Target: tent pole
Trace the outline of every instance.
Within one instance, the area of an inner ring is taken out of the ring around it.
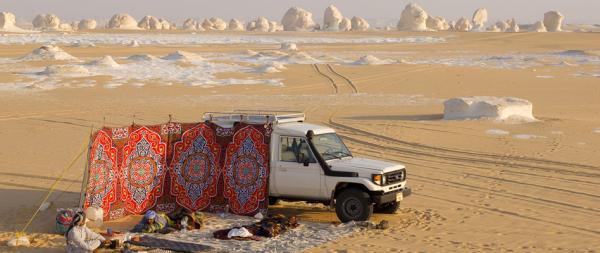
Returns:
[[[80,194],[80,198],[78,207],[83,209],[88,181],[89,175],[89,168],[90,154],[92,142],[92,140],[91,140],[94,128],[92,124],[90,131],[88,144],[88,148],[86,157],[84,170],[81,189]]]

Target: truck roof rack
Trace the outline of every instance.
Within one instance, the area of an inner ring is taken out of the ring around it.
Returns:
[[[231,112],[208,112],[204,113],[203,120],[207,121],[223,123],[243,122],[250,123],[273,123],[278,124],[282,123],[299,122],[303,122],[305,119],[305,115],[303,112],[295,111],[275,111],[271,110],[267,111],[259,110],[236,110]]]

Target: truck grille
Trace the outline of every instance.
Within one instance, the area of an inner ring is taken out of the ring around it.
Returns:
[[[387,185],[398,183],[404,181],[406,177],[405,169],[403,169],[401,170],[385,173],[386,182],[386,186]]]

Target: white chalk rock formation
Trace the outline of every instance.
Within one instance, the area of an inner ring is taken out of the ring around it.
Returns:
[[[216,17],[211,17],[210,20],[210,22],[214,25],[212,26],[213,30],[222,31],[227,29],[227,21],[226,23],[223,19]]]
[[[37,73],[39,74],[53,76],[84,76],[89,74],[89,70],[84,67],[80,65],[51,65],[46,67],[43,71]]]
[[[274,32],[283,31],[283,27],[282,25],[275,21],[269,21],[269,32]]]
[[[153,16],[148,15],[144,17],[138,22],[138,27],[142,29],[151,30],[157,30],[162,29],[162,25],[159,20],[159,19]]]
[[[491,32],[502,32],[500,28],[499,28],[497,24],[495,24],[491,26],[486,29],[486,31]]]
[[[183,24],[183,29],[186,30],[197,30],[199,25],[198,23],[195,19],[189,18],[185,20]]]
[[[289,51],[297,51],[298,49],[297,45],[294,43],[288,42],[281,43],[280,50]]]
[[[556,11],[550,11],[544,14],[544,25],[549,32],[558,32],[562,31],[562,23],[564,19],[564,17],[560,12]]]
[[[363,56],[358,60],[352,63],[355,65],[379,65],[392,64],[396,62],[392,60],[383,60],[376,57],[372,55],[367,55]]]
[[[542,21],[538,21],[531,27],[531,31],[534,32],[547,32],[547,29]]]
[[[408,4],[405,8],[402,13],[399,21],[397,25],[397,29],[401,31],[428,31],[426,22],[428,18],[428,15],[424,9],[420,6],[416,4]]]
[[[485,29],[485,24],[488,20],[488,13],[487,9],[483,8],[480,8],[475,11],[472,18],[473,28],[473,30],[482,31]]]
[[[296,7],[292,7],[287,11],[282,19],[281,23],[285,31],[310,31],[314,30],[319,27],[317,26],[312,17],[312,13],[309,12],[301,8]]]
[[[426,22],[426,25],[427,29],[435,31],[445,31],[451,28],[450,27],[450,26],[446,20],[442,17],[433,17],[429,16]]]
[[[109,29],[114,29],[133,30],[139,30],[138,23],[131,15],[124,13],[120,13],[122,14],[115,14],[109,21],[106,27]]]
[[[72,32],[76,29],[69,23],[61,23],[58,28],[59,31],[68,32]]]
[[[364,19],[363,18],[354,16],[351,21],[351,30],[354,31],[367,31],[370,27],[369,23]]]
[[[78,24],[78,30],[91,30],[96,29],[97,25],[97,21],[93,19],[82,19]]]
[[[213,30],[213,23],[208,19],[204,19],[202,23],[201,22],[201,26],[203,29],[208,31]]]
[[[515,18],[510,19],[512,20],[507,21],[508,26],[509,26],[506,30],[506,32],[511,32],[518,33],[520,30],[520,28],[515,19]]]
[[[526,100],[512,97],[483,97],[462,97],[450,99],[444,102],[444,119],[448,120],[465,119],[479,119],[483,118],[499,120],[506,120],[513,119],[527,121],[534,121],[535,119],[532,112],[533,108],[532,103]]]
[[[340,30],[340,24],[344,18],[340,11],[333,5],[329,5],[325,10],[324,15],[323,30],[330,31],[336,31]]]
[[[195,61],[200,61],[204,59],[201,56],[197,54],[184,51],[176,51],[162,58],[163,60],[178,61],[188,62]]]
[[[338,30],[341,31],[350,31],[352,27],[352,23],[350,19],[348,18],[343,18],[339,25]]]
[[[45,30],[58,30],[61,23],[60,19],[56,15],[52,14],[40,14],[35,17],[32,23],[34,28]]]
[[[466,32],[471,31],[473,27],[471,22],[469,19],[462,17],[456,23],[453,30],[461,32]]]
[[[120,63],[119,65],[111,56],[104,56],[104,57],[92,61],[88,63],[87,64],[87,65],[94,66],[105,67],[112,68],[116,68],[120,67]]]
[[[127,60],[132,61],[154,61],[159,59],[158,57],[148,54],[139,54],[137,55],[132,55],[127,58]]]
[[[77,58],[69,54],[57,46],[53,45],[46,45],[32,51],[31,53],[20,58],[21,60],[34,61],[51,60],[64,61],[73,60],[77,60]]]
[[[255,31],[256,29],[256,21],[251,21],[247,23],[246,26],[246,30],[249,31]]]
[[[228,30],[235,31],[244,31],[245,29],[244,24],[240,21],[236,19],[231,19],[228,25]]]
[[[11,32],[24,32],[28,31],[21,28],[16,26],[16,17],[13,13],[7,12],[1,12],[0,15],[0,31]]]
[[[498,29],[499,32],[504,32],[508,30],[510,26],[507,22],[503,21],[498,21],[495,25]]]
[[[270,25],[269,20],[264,17],[258,17],[255,23],[255,27],[254,31],[261,32],[268,32],[270,28]]]

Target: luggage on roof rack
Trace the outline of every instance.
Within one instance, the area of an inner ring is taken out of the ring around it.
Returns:
[[[305,115],[303,112],[293,111],[273,111],[251,110],[236,110],[232,112],[206,112],[203,117],[204,121],[219,122],[221,123],[230,122],[263,123],[273,123],[277,124],[281,123],[298,122],[303,122],[305,119]]]

